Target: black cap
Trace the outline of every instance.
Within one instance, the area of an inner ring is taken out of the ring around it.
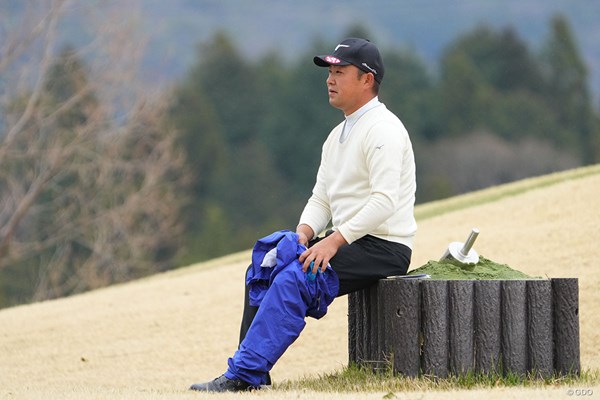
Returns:
[[[315,56],[313,60],[316,65],[322,67],[328,67],[331,65],[354,65],[363,71],[373,73],[376,81],[381,84],[384,74],[384,70],[383,61],[379,52],[376,46],[368,40],[359,38],[347,38],[336,46],[333,53],[328,55]]]

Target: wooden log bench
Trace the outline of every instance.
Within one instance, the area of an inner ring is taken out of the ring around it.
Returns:
[[[533,374],[540,377],[561,376],[580,373],[579,319],[578,314],[578,280],[574,278],[539,280],[442,280],[387,278],[366,289],[348,295],[348,338],[349,362],[377,370],[392,368],[394,373],[410,377],[426,375],[442,378],[469,373],[515,375],[524,377]]]

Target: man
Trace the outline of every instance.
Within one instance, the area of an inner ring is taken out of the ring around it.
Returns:
[[[294,236],[300,244],[308,247],[298,257],[298,271],[290,271],[286,283],[272,282],[260,307],[253,307],[249,304],[247,287],[240,339],[240,348],[230,360],[226,374],[210,382],[192,385],[191,390],[222,392],[248,390],[270,381],[269,372],[273,365],[302,330],[307,308],[301,295],[294,295],[304,289],[303,276],[298,272],[318,274],[332,268],[339,281],[338,297],[367,287],[383,277],[406,274],[410,262],[413,240],[417,228],[413,213],[416,189],[414,156],[409,136],[401,121],[378,100],[378,91],[384,75],[383,61],[377,47],[366,39],[348,38],[337,45],[331,54],[313,57],[317,66],[328,68],[327,87],[330,104],[344,113],[346,120],[333,129],[323,145],[320,165],[312,195],[305,206]],[[333,227],[324,238],[317,238],[318,234],[326,229],[330,221]],[[295,301],[287,301],[286,291],[293,292]],[[276,332],[286,332],[287,337],[279,340]]]

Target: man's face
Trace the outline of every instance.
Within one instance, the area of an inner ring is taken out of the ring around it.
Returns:
[[[362,106],[365,102],[365,93],[369,88],[366,81],[368,74],[363,74],[359,76],[359,69],[353,65],[340,66],[330,65],[329,70],[328,77],[326,82],[328,90],[329,102],[332,106],[343,111],[345,115],[349,115]]]

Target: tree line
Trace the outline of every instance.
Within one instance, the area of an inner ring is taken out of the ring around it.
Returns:
[[[1,27],[6,34],[0,50],[0,307],[69,295],[251,247],[258,238],[278,229],[293,229],[313,185],[323,140],[343,116],[327,103],[325,70],[313,65],[312,58],[333,46],[319,39],[293,60],[284,60],[274,51],[255,60],[244,56],[225,31],[198,45],[195,63],[175,86],[158,94],[137,78],[142,57],[130,20],[112,21],[111,30],[98,24],[88,47],[58,46],[57,33],[67,2],[55,0],[31,8],[24,23]],[[550,22],[550,34],[539,51],[533,52],[514,30],[480,26],[453,41],[433,72],[415,52],[402,48],[382,48],[387,71],[379,98],[404,121],[412,137],[417,162],[418,202],[424,202],[533,175],[597,162],[600,154],[598,111],[593,108],[586,69],[566,20],[559,15]],[[350,27],[346,36],[371,37],[363,26]],[[92,21],[102,22],[101,16],[93,15]]]

